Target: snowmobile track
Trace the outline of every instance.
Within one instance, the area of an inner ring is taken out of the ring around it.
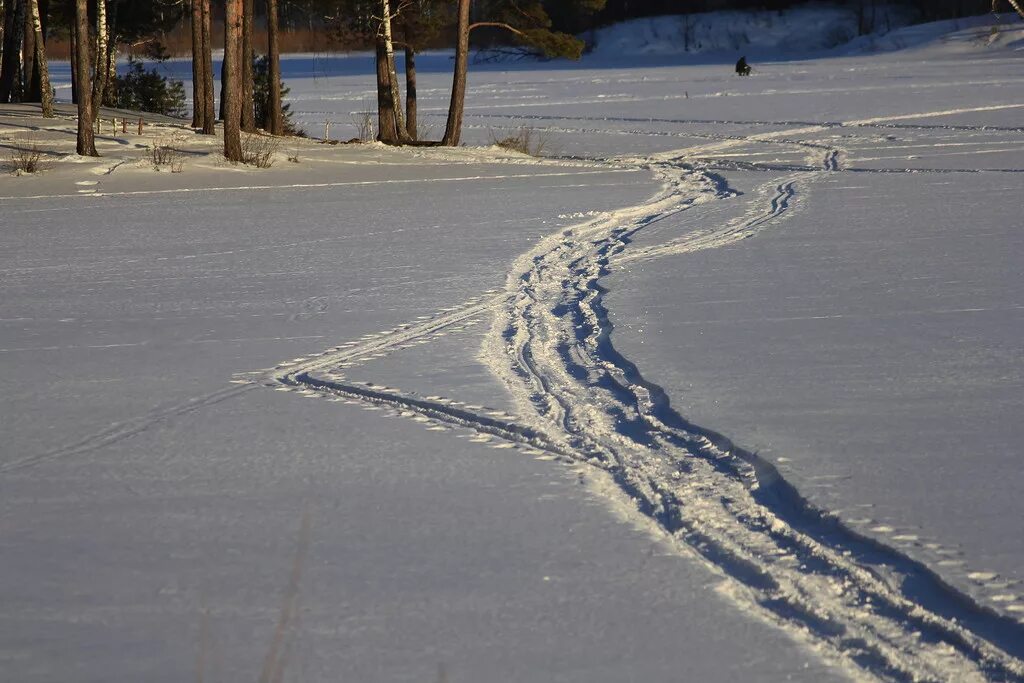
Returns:
[[[979,604],[903,552],[858,533],[806,500],[770,463],[732,444],[725,436],[691,423],[672,408],[666,393],[616,350],[600,280],[618,262],[709,248],[746,238],[786,213],[800,186],[839,169],[839,150],[830,149],[820,166],[784,170],[797,172],[760,189],[768,204],[736,221],[658,247],[630,252],[631,239],[644,228],[706,202],[735,196],[724,179],[688,162],[701,154],[750,141],[746,137],[631,161],[662,179],[662,191],[642,205],[604,214],[548,237],[513,263],[504,292],[493,293],[441,314],[277,367],[258,380],[279,388],[389,407],[422,420],[462,427],[607,473],[639,515],[658,526],[681,552],[697,556],[730,580],[723,590],[746,609],[762,615],[852,674],[893,681],[1024,681],[1024,624]],[[346,379],[345,368],[426,338],[471,317],[494,313],[492,329],[485,342],[484,357],[492,372],[503,381],[518,406],[516,419],[495,418],[492,410]],[[784,138],[802,130],[765,133],[759,140]]]

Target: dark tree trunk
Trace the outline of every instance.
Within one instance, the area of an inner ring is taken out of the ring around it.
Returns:
[[[225,43],[224,56],[222,59],[222,64],[220,74],[220,85],[219,118],[222,122],[226,120],[226,100],[227,78],[225,67],[227,51],[229,46]],[[227,26],[225,23],[225,40],[227,35]]]
[[[191,0],[191,36],[193,91],[193,106],[192,127],[198,129],[204,127],[205,81],[203,69],[203,31],[202,24],[203,18],[202,0]]]
[[[36,57],[35,34],[32,15],[29,5],[30,0],[23,0],[26,6],[24,20],[22,58],[23,64],[21,72],[22,80],[21,90],[23,102],[40,102],[40,97],[38,87],[38,74],[36,70]]]
[[[406,128],[409,138],[414,141],[418,139],[417,120],[417,99],[416,51],[409,42],[409,33],[407,28],[406,35],[407,43],[405,47],[406,108]]]
[[[242,20],[241,79],[241,129],[251,133],[256,131],[255,119],[254,80],[254,51],[253,42],[254,20],[254,0],[242,0],[243,15]]]
[[[78,102],[77,145],[77,154],[84,156],[99,156],[96,150],[93,129],[93,111],[91,99],[91,85],[89,75],[90,68],[89,45],[89,30],[87,8],[87,0],[76,0],[76,24],[75,28],[76,36],[75,46],[76,54],[76,65],[75,78],[77,82]]]
[[[26,0],[8,0],[6,11],[3,47],[3,59],[0,65],[0,103],[11,102],[12,98],[17,96],[17,83],[22,64],[20,56],[23,40],[25,5]]]
[[[226,5],[225,30],[224,70],[224,154],[229,161],[236,162],[242,161],[241,136],[240,138],[242,77],[241,61],[243,52],[241,43],[242,25],[242,0],[227,0]]]
[[[281,81],[280,58],[278,4],[278,0],[267,0],[268,42],[268,68],[269,100],[267,110],[267,120],[265,124],[266,129],[273,135],[285,135],[284,125],[283,108],[281,94]]]
[[[77,38],[76,31],[73,26],[70,35],[70,46],[71,82],[71,98],[72,104],[78,104],[77,61]]]
[[[458,17],[456,54],[453,77],[453,84],[446,128],[442,144],[449,146],[456,146],[460,143],[464,109],[467,80],[469,44],[469,24],[471,0],[458,0]]]
[[[212,60],[212,38],[210,0],[200,0],[202,7],[202,70],[204,83],[203,122],[203,133],[209,135],[215,135],[215,103],[214,82]]]
[[[396,120],[394,103],[392,98],[386,47],[383,38],[379,37],[376,41],[376,68],[378,103],[378,141],[397,145],[400,141]]]

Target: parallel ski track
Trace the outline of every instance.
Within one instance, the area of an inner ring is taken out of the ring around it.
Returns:
[[[118,442],[134,436],[154,425],[165,420],[184,415],[235,397],[254,388],[254,385],[232,385],[201,396],[192,397],[169,406],[160,408],[135,418],[113,424],[109,427],[72,444],[39,454],[0,464],[0,475],[43,464],[48,462],[89,452]]]
[[[883,680],[904,681],[1024,680],[1024,626],[981,606],[902,553],[861,536],[809,503],[767,462],[734,446],[725,437],[693,425],[672,409],[664,390],[643,378],[638,369],[614,349],[600,279],[627,249],[634,233],[680,209],[682,182],[670,180],[682,167],[663,163],[652,166],[666,178],[666,191],[652,202],[553,236],[515,262],[507,287],[514,295],[502,309],[489,340],[488,359],[521,406],[534,410],[536,429],[548,432],[562,450],[609,473],[643,513],[683,546],[697,553],[743,586],[741,598],[792,633],[802,634],[825,655]],[[781,183],[762,221],[784,210],[792,185]]]
[[[672,409],[665,393],[615,350],[599,280],[615,262],[654,256],[655,252],[629,254],[630,239],[640,230],[695,205],[732,194],[723,180],[677,159],[647,164],[664,182],[664,191],[644,205],[598,217],[547,239],[515,262],[506,292],[346,347],[278,367],[263,380],[279,387],[386,406],[546,452],[568,462],[584,463],[606,471],[645,517],[657,524],[685,551],[693,552],[736,581],[733,598],[766,616],[856,674],[896,681],[1024,681],[1024,628],[1015,621],[979,605],[900,552],[858,534],[803,499],[770,464],[734,446],[725,437],[691,424]],[[523,409],[518,420],[496,418],[476,407],[346,379],[340,368],[400,348],[490,309],[497,312],[485,355]],[[803,173],[775,183],[768,208],[671,248],[678,251],[712,247],[747,237],[786,211],[799,183],[814,181],[813,173]]]
[[[665,183],[661,192],[643,205],[605,214],[549,237],[515,261],[505,289],[439,314],[235,380],[245,382],[120,423],[69,446],[0,466],[1,474],[99,448],[133,436],[157,422],[235,397],[259,384],[383,406],[485,434],[607,472],[643,516],[661,528],[682,551],[696,554],[733,580],[728,591],[734,599],[782,626],[855,674],[896,681],[1024,681],[1024,625],[984,607],[946,583],[931,570],[894,549],[856,533],[803,498],[771,464],[731,443],[726,437],[688,422],[672,408],[665,392],[615,349],[600,280],[615,264],[719,246],[746,238],[787,213],[799,187],[841,169],[840,150],[787,137],[836,127],[870,125],[866,123],[760,122],[766,125],[795,124],[805,127],[750,136],[705,136],[719,142],[641,159],[613,160],[650,169]],[[517,419],[485,408],[346,379],[343,369],[427,340],[462,322],[494,313],[494,323],[485,345],[488,365],[505,383],[520,408]],[[724,180],[693,161],[707,154],[750,142],[775,142],[826,151],[820,166],[767,166],[737,163],[724,167],[792,173],[760,189],[769,205],[718,228],[710,228],[655,247],[630,250],[632,238],[644,228],[701,203],[733,194]],[[985,127],[869,123],[874,127],[995,130]],[[596,120],[687,123],[705,121],[592,118]],[[592,120],[585,117],[537,116],[541,119]],[[920,172],[882,169],[873,172]]]
[[[809,503],[767,462],[735,446],[726,437],[690,423],[673,409],[666,394],[615,349],[600,280],[616,263],[714,247],[747,238],[788,211],[799,187],[840,168],[840,150],[812,144],[800,145],[826,151],[819,166],[767,169],[793,173],[760,189],[769,205],[721,227],[699,231],[655,248],[629,250],[633,236],[646,227],[705,202],[734,195],[724,180],[692,160],[748,142],[795,142],[789,137],[827,127],[809,122],[805,128],[745,136],[721,136],[709,145],[637,159],[613,160],[651,170],[664,182],[662,191],[642,205],[602,215],[547,238],[514,262],[505,291],[489,294],[433,316],[236,379],[243,383],[114,426],[68,447],[0,466],[0,474],[98,448],[139,433],[155,422],[237,396],[259,384],[389,407],[434,421],[467,428],[574,463],[585,464],[607,472],[638,513],[661,528],[683,552],[693,552],[733,580],[727,592],[740,603],[770,619],[856,675],[896,681],[1024,681],[1024,625],[984,607],[950,586],[925,566],[884,545],[860,535]],[[493,372],[504,381],[520,409],[516,418],[476,406],[346,379],[344,369],[432,338],[465,321],[494,313],[493,328],[485,343],[485,356]]]
[[[825,656],[860,674],[895,681],[1024,681],[1024,626],[980,605],[947,584],[924,565],[855,532],[809,503],[767,462],[734,446],[726,437],[693,425],[673,410],[663,389],[643,378],[638,369],[615,350],[599,280],[615,262],[711,247],[746,238],[787,210],[798,186],[838,167],[838,154],[831,149],[816,171],[805,170],[775,184],[767,208],[717,229],[644,251],[628,252],[632,237],[646,227],[700,203],[732,194],[722,179],[666,154],[644,164],[664,180],[664,191],[644,205],[601,216],[548,238],[515,262],[505,293],[363,343],[277,369],[268,379],[280,386],[368,402],[463,427],[605,470],[645,517],[659,525],[682,549],[694,552],[737,582],[733,597],[805,639]],[[488,308],[498,311],[485,356],[522,408],[519,421],[500,419],[456,402],[348,380],[331,370],[431,334]],[[733,139],[709,147],[741,143]]]
[[[873,128],[919,130],[943,130],[967,132],[1001,132],[1024,133],[1024,127],[989,126],[983,125],[894,123],[896,122],[880,120],[860,121],[807,121],[793,120],[771,121],[760,120],[630,117],[588,116],[576,116],[545,114],[514,114],[474,113],[466,112],[466,118],[529,120],[580,121],[619,123],[662,123],[684,125],[725,125],[748,126],[797,126],[802,127],[815,126],[825,129],[850,128]],[[932,114],[939,115],[945,112],[935,112],[916,115],[922,117]],[[985,110],[984,106],[976,110]]]
[[[778,181],[774,181],[760,189],[759,194],[770,197],[767,209],[756,206],[747,214],[721,228],[687,232],[682,237],[653,246],[644,248],[632,248],[615,257],[614,264],[621,265],[635,261],[659,258],[723,246],[755,235],[763,226],[782,217],[790,209],[790,202],[796,193],[795,185],[799,182],[813,180],[817,173],[805,173],[791,176]]]

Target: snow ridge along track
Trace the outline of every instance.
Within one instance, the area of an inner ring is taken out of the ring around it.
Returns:
[[[629,252],[631,237],[643,228],[699,204],[734,195],[723,178],[683,162],[688,157],[742,143],[730,139],[698,148],[627,161],[649,169],[664,182],[661,192],[642,205],[604,214],[551,236],[514,262],[504,293],[491,292],[434,316],[333,348],[313,357],[296,359],[249,379],[285,390],[390,407],[416,419],[466,427],[527,450],[594,467],[606,472],[643,518],[657,525],[681,551],[694,553],[732,579],[723,590],[749,610],[771,620],[856,675],[896,681],[1024,681],[1024,626],[988,609],[948,585],[925,566],[888,547],[860,535],[811,505],[768,463],[730,443],[725,437],[693,425],[672,409],[665,393],[615,350],[599,281],[613,263],[720,246],[747,238],[788,210],[798,187],[834,170],[838,155],[829,149],[817,171],[804,170],[763,186],[758,193],[768,204],[727,225],[695,232],[658,247]],[[517,418],[435,396],[424,396],[345,378],[345,368],[441,335],[444,329],[495,312],[493,327],[482,352],[483,360],[516,398]],[[763,135],[766,140],[801,131],[782,131]]]
[[[663,390],[643,378],[637,368],[615,350],[599,279],[626,249],[634,232],[685,207],[685,170],[667,160],[652,166],[667,181],[662,195],[645,205],[619,212],[549,238],[516,261],[509,279],[510,298],[496,321],[485,356],[539,430],[546,431],[562,451],[608,472],[641,512],[671,536],[737,581],[734,596],[791,631],[802,634],[824,654],[884,680],[907,681],[1024,680],[1024,629],[1015,621],[987,610],[945,584],[926,567],[889,548],[858,535],[809,504],[767,462],[737,448],[722,436],[690,424],[672,409]],[[740,240],[786,208],[793,186],[792,178],[779,184],[767,213],[679,247],[684,251]]]

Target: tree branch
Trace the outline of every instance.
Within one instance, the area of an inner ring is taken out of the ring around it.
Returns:
[[[502,28],[511,32],[523,38],[528,38],[528,35],[522,31],[504,22],[478,22],[470,25],[469,28],[470,31],[477,28],[488,27]]]

